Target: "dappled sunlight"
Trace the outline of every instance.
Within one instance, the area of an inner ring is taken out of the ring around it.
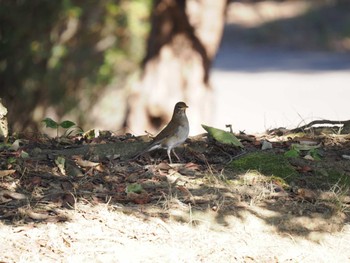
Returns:
[[[180,223],[146,215],[142,208],[136,207],[128,209],[110,204],[98,204],[78,203],[75,210],[69,212],[70,221],[62,224],[44,224],[33,226],[23,226],[15,227],[2,225],[0,246],[5,250],[1,259],[14,260],[31,260],[42,254],[42,259],[53,260],[75,260],[82,261],[91,260],[112,261],[117,260],[142,262],[149,261],[166,262],[174,259],[193,262],[207,260],[214,262],[225,261],[230,262],[233,258],[242,262],[247,258],[259,261],[269,261],[274,260],[283,261],[304,260],[310,258],[314,260],[347,262],[348,250],[350,228],[346,225],[341,233],[333,234],[323,234],[316,232],[312,235],[312,240],[300,238],[290,234],[279,234],[261,218],[275,215],[277,213],[256,208],[256,214],[247,212],[244,213],[244,219],[238,219],[232,216],[228,216],[224,219],[229,223],[226,227],[217,229],[210,227],[210,219],[208,215],[197,221]],[[5,252],[10,246],[15,246],[17,251],[11,250],[11,255]],[[31,244],[29,249],[27,243]]]
[[[123,158],[135,153],[143,143],[135,141],[135,137],[121,136],[117,137],[105,135],[102,139],[105,143],[85,145],[78,147],[57,149],[57,143],[46,141],[46,147],[38,148],[48,138],[23,146],[30,156],[19,162],[11,162],[10,167],[15,168],[2,175],[0,198],[2,211],[1,218],[0,245],[5,249],[1,259],[17,261],[21,258],[30,261],[40,252],[43,259],[59,260],[69,258],[80,261],[95,259],[108,260],[115,258],[127,260],[131,258],[137,261],[158,260],[166,261],[175,255],[177,259],[190,262],[209,260],[216,262],[224,260],[229,262],[233,258],[243,261],[248,257],[258,261],[311,259],[344,261],[349,255],[348,244],[350,238],[348,189],[339,185],[339,176],[330,181],[331,176],[325,169],[320,176],[316,168],[331,167],[326,158],[322,163],[314,163],[315,173],[306,175],[299,172],[290,159],[283,159],[281,152],[287,146],[281,141],[274,144],[276,151],[260,152],[256,147],[258,141],[244,143],[246,150],[255,152],[239,157],[243,150],[204,139],[190,140],[180,155],[186,162],[170,164],[161,161],[167,154],[161,150],[132,160]],[[5,152],[3,162],[10,163],[12,152]],[[246,168],[247,159],[254,162],[255,167]],[[96,154],[87,160],[83,151]],[[228,158],[231,154],[233,162],[228,165]],[[17,249],[14,253],[10,248],[15,245]],[[29,241],[33,244],[29,249],[26,245]],[[315,189],[316,180],[322,180]],[[55,145],[56,149],[47,149],[51,145]],[[327,148],[328,153],[337,149]],[[63,160],[67,166],[61,166]],[[317,252],[322,247],[322,254]]]

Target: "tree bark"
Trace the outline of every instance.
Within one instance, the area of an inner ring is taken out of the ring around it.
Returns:
[[[129,113],[127,117],[127,127],[134,133],[141,133],[146,130],[150,132],[154,132],[160,129],[170,120],[174,105],[179,101],[185,101],[189,106],[188,115],[192,133],[200,131],[200,123],[210,122],[213,111],[213,94],[209,79],[209,71],[214,57],[218,49],[222,36],[227,0],[156,0],[154,4],[151,21],[152,27],[148,41],[147,53],[142,65],[143,70],[140,82],[135,87],[129,99]]]

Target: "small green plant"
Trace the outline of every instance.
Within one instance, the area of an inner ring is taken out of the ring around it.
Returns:
[[[319,161],[321,160],[321,156],[318,149],[316,148],[312,149],[308,152],[309,155],[313,157],[314,160]]]
[[[79,126],[78,128],[75,123],[71,121],[67,120],[63,121],[59,123],[55,121],[50,118],[46,118],[43,120],[42,121],[46,126],[48,128],[56,129],[57,133],[57,137],[59,137],[59,129],[60,127],[66,130],[65,131],[63,135],[64,136],[68,136],[74,131],[82,132],[82,130]]]
[[[132,184],[127,185],[125,192],[128,193],[135,193],[140,194],[143,190],[142,186],[140,184],[136,183],[132,183]]]
[[[284,153],[284,156],[287,157],[294,157],[296,158],[301,156],[303,151],[307,153],[304,155],[310,155],[313,159],[317,161],[321,160],[321,156],[319,151],[318,148],[320,146],[311,146],[295,144],[291,144],[291,149]]]
[[[296,157],[294,158],[299,157],[300,157],[300,150],[295,147],[292,145],[291,149],[284,153],[284,156],[287,157],[293,157],[291,158]]]

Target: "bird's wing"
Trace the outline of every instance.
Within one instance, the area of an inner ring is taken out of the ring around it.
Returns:
[[[170,126],[172,125],[168,125],[154,138],[153,142],[157,142],[162,141],[170,136],[172,136],[173,135],[175,131],[173,127]]]

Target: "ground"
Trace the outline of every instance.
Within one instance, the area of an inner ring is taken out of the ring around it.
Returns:
[[[23,135],[18,148],[11,137],[12,149],[3,146],[1,153],[0,213],[1,219],[0,244],[2,251],[0,258],[1,262],[69,262],[74,261],[117,262],[347,262],[350,258],[348,248],[350,240],[349,210],[350,206],[349,190],[350,162],[346,158],[349,154],[350,137],[345,134],[312,135],[275,130],[263,135],[237,135],[244,145],[243,149],[219,143],[206,135],[190,137],[184,148],[176,149],[182,161],[169,165],[165,151],[159,151],[147,154],[135,160],[124,161],[123,154],[99,156],[90,151],[79,155],[77,149],[88,146],[111,145],[125,144],[130,148],[140,143],[140,137],[107,135],[92,140],[78,136],[70,139],[49,139],[44,136],[29,137]],[[298,147],[305,147],[294,157],[285,157]],[[317,155],[310,153],[310,144],[317,146]],[[268,140],[270,149],[261,150]]]

